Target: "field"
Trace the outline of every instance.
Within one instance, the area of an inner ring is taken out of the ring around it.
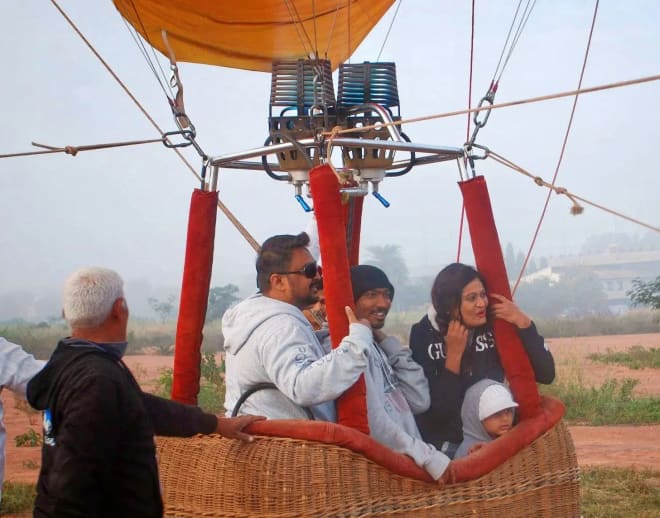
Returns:
[[[559,338],[548,340],[557,364],[557,379],[576,379],[586,387],[597,387],[610,379],[623,380],[628,378],[639,380],[633,391],[633,395],[660,397],[660,370],[653,368],[632,369],[616,363],[605,363],[589,359],[590,355],[615,351],[626,351],[635,346],[640,346],[646,349],[660,349],[660,334],[644,334],[601,337]],[[632,468],[636,470],[651,470],[657,474],[660,470],[660,425],[656,420],[655,424],[645,425],[588,426],[571,424],[570,428],[581,468],[599,467]],[[7,430],[6,481],[34,483],[37,477],[40,460],[40,447],[16,447],[14,438],[31,430],[40,431],[40,415],[31,412],[8,391],[3,391],[2,396],[5,406],[5,423]],[[162,370],[172,366],[173,356],[151,355],[126,356],[126,361],[144,388],[150,391],[155,388],[155,381]],[[652,484],[657,491],[657,479],[654,475]]]

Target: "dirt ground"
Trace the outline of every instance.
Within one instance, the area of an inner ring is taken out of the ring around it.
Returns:
[[[594,362],[586,357],[592,353],[613,350],[625,350],[638,344],[646,348],[660,348],[660,334],[626,335],[600,337],[549,339],[549,345],[556,360],[558,376],[566,376],[578,373],[585,385],[598,384],[609,378],[637,378],[640,382],[635,391],[640,394],[660,396],[660,371],[653,369],[632,370],[624,367]],[[576,448],[579,465],[584,466],[604,466],[660,469],[660,425],[646,426],[571,426],[571,432]],[[16,447],[14,438],[32,428],[41,432],[40,415],[30,411],[25,403],[21,403],[9,391],[3,391],[1,396],[5,406],[4,420],[7,431],[7,443],[5,481],[36,482],[40,463],[40,447]],[[172,366],[173,356],[137,355],[126,357],[127,363],[143,386],[148,390],[153,387],[154,381],[162,370]]]

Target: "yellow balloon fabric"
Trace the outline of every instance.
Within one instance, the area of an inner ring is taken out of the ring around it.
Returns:
[[[112,0],[120,13],[153,47],[169,57],[169,51],[164,43],[161,30],[166,31],[168,41],[178,61],[201,63],[251,70],[271,72],[272,61],[291,59],[309,58],[311,53],[320,58],[329,59],[334,69],[347,59],[394,2],[394,0]]]

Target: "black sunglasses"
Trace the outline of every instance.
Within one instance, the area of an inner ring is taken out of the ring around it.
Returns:
[[[312,279],[316,277],[317,273],[320,277],[322,274],[322,268],[315,262],[311,262],[306,264],[300,269],[295,271],[279,272],[273,272],[276,274],[281,275],[298,274],[303,275],[307,278]]]

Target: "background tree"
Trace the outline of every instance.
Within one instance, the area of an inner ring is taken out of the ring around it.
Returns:
[[[634,306],[642,305],[651,307],[654,309],[660,309],[660,275],[655,278],[656,279],[645,282],[638,278],[632,280],[633,288],[626,293],[630,298]]]
[[[367,250],[369,257],[366,262],[383,270],[391,281],[397,291],[407,285],[409,280],[409,271],[405,261],[401,253],[401,246],[389,244],[380,246],[368,246]]]
[[[559,279],[540,278],[532,282],[521,283],[515,295],[516,303],[533,317],[550,318],[560,316],[575,318],[589,315],[604,314],[608,312],[607,297],[598,278],[593,273],[580,269],[575,269],[563,273]]]
[[[221,319],[228,308],[233,304],[239,300],[238,294],[239,288],[233,284],[229,284],[219,287],[215,287],[210,290],[209,295],[206,318],[206,323]]]
[[[161,301],[153,297],[148,298],[147,302],[154,312],[158,314],[160,318],[162,323],[164,323],[172,319],[176,312],[174,303],[176,299],[175,295],[170,295],[166,301]]]

